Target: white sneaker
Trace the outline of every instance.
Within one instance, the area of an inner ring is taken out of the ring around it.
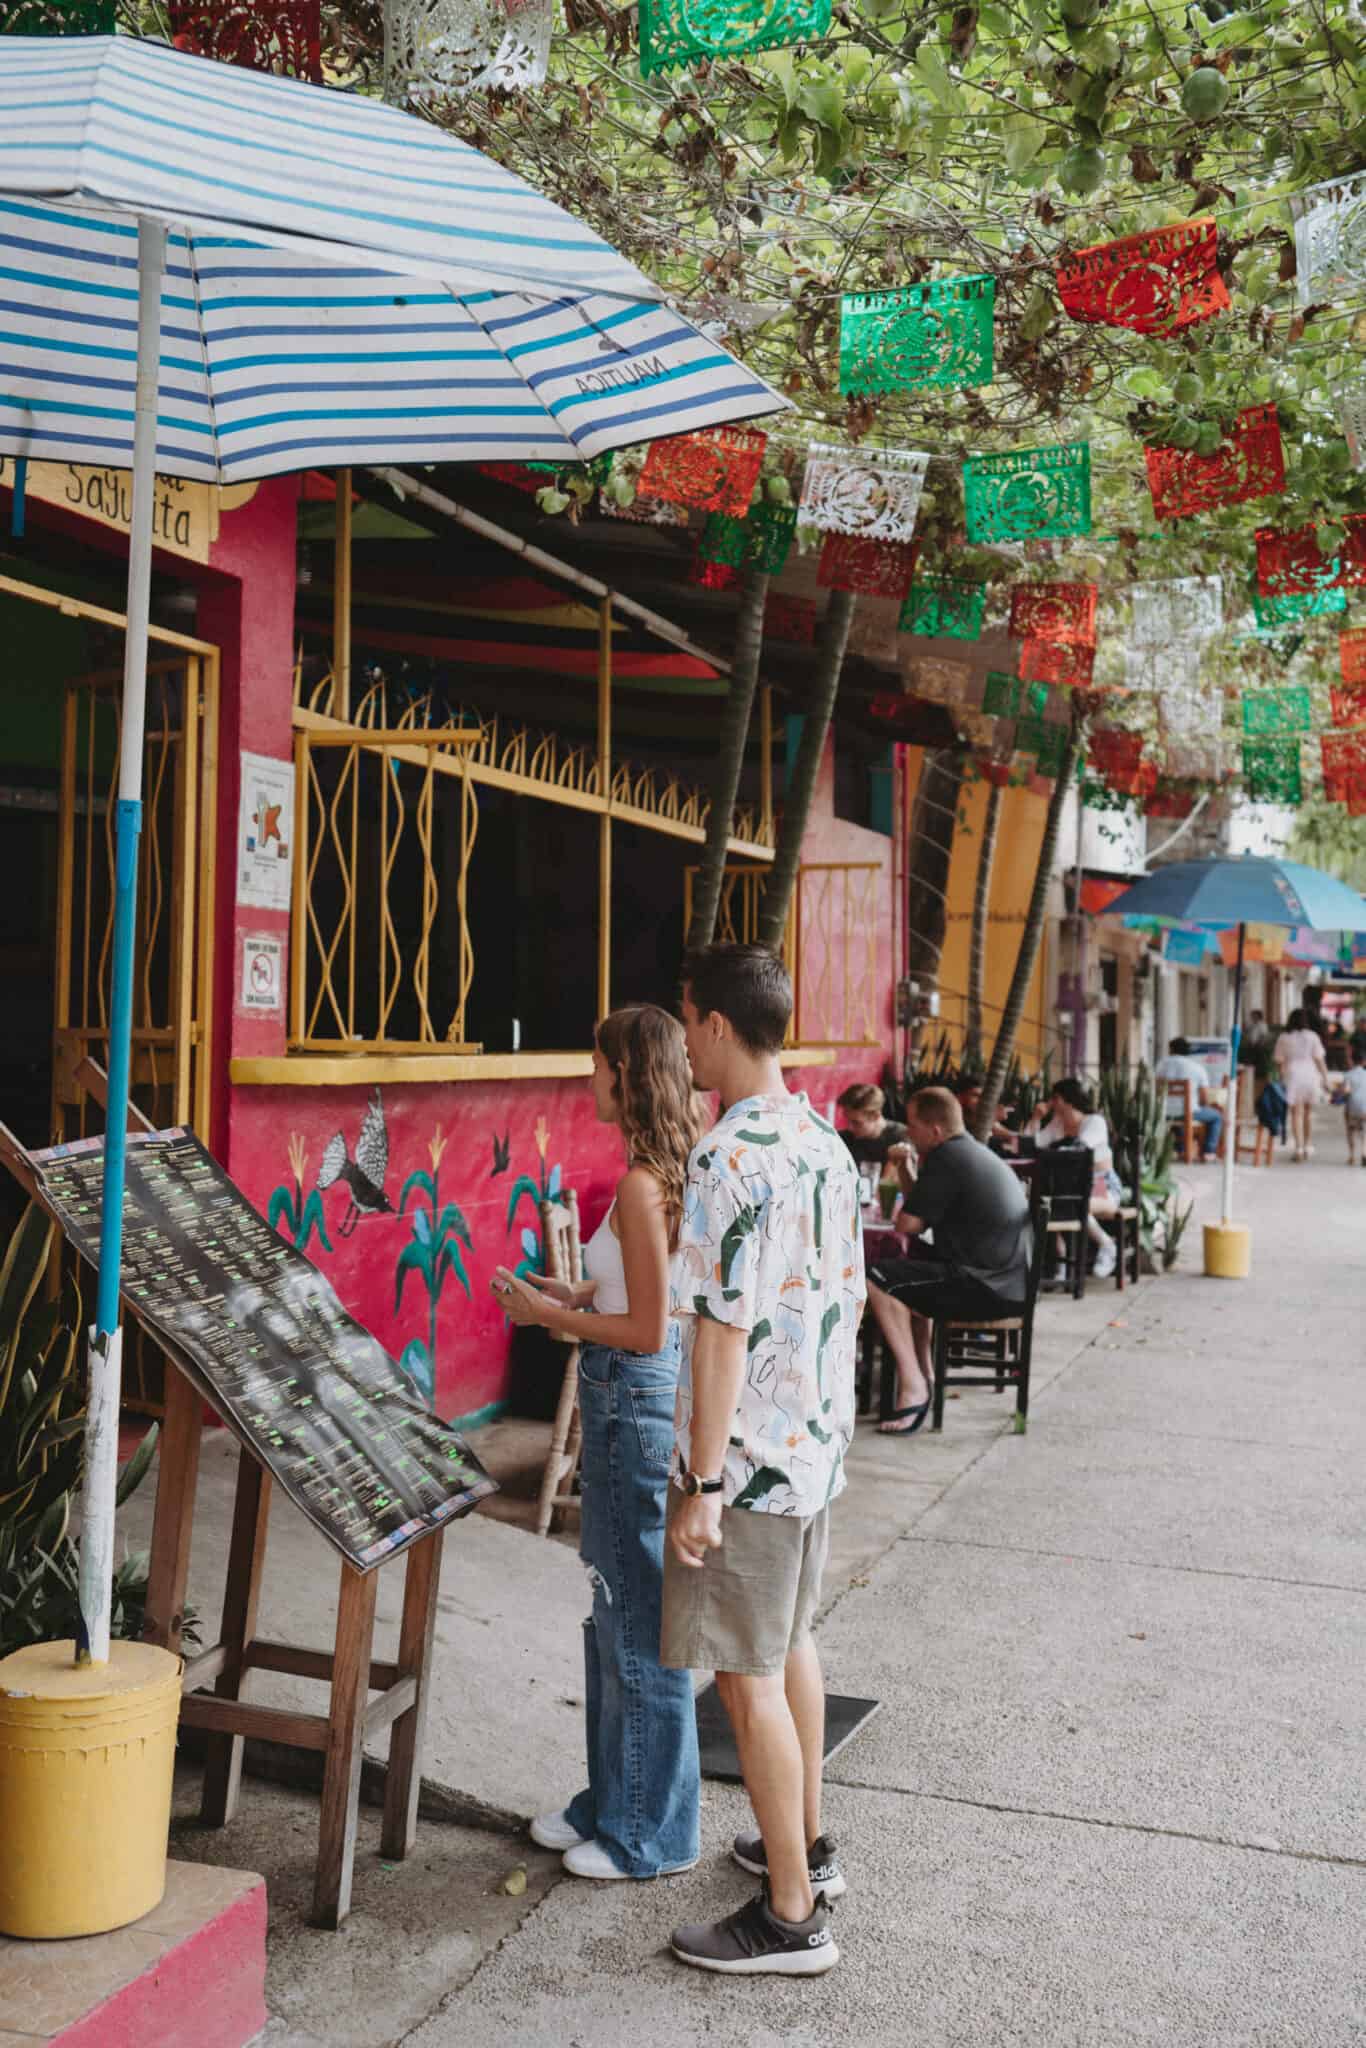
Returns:
[[[616,1881],[630,1879],[632,1874],[619,1868],[598,1841],[581,1842],[567,1850],[563,1857],[564,1868],[571,1874],[579,1877],[601,1881]],[[687,1862],[660,1870],[656,1875],[663,1876],[678,1874],[694,1868],[698,1859],[694,1858]]]
[[[1098,1249],[1093,1269],[1094,1278],[1103,1279],[1114,1275],[1117,1265],[1117,1248],[1112,1240],[1108,1240]]]
[[[540,1846],[550,1850],[562,1852],[572,1850],[584,1844],[585,1839],[569,1824],[565,1810],[535,1816],[530,1825],[529,1830],[532,1840]]]

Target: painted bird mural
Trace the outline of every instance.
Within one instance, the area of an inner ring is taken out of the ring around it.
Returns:
[[[389,1143],[380,1091],[376,1088],[363,1120],[353,1159],[349,1154],[345,1135],[339,1131],[326,1143],[317,1179],[318,1190],[326,1190],[340,1180],[350,1192],[348,1205],[339,1227],[339,1235],[349,1237],[363,1217],[394,1213],[392,1204],[383,1190],[388,1161]]]

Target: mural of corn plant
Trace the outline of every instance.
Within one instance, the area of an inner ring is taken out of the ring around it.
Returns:
[[[464,1253],[472,1253],[472,1239],[464,1215],[453,1201],[442,1202],[439,1181],[440,1162],[448,1143],[438,1125],[429,1143],[430,1169],[417,1169],[404,1181],[398,1205],[399,1216],[407,1214],[410,1196],[412,1235],[399,1257],[396,1270],[395,1313],[400,1309],[408,1274],[418,1272],[428,1295],[428,1336],[409,1340],[399,1361],[430,1406],[435,1400],[437,1309],[447,1277],[453,1273],[469,1299],[471,1291]]]
[[[562,1184],[562,1169],[559,1163],[548,1165],[549,1127],[544,1117],[537,1117],[534,1134],[539,1160],[538,1177],[520,1173],[510,1191],[507,1218],[507,1230],[513,1229],[522,1200],[530,1199],[532,1206],[532,1224],[522,1226],[520,1237],[521,1258],[513,1271],[519,1276],[540,1274],[544,1271],[544,1248],[542,1235],[540,1206],[543,1201],[558,1199]]]
[[[289,1140],[289,1159],[294,1178],[293,1189],[283,1182],[273,1190],[269,1199],[267,1214],[270,1225],[278,1230],[283,1226],[295,1249],[305,1252],[315,1229],[324,1249],[330,1253],[333,1249],[328,1238],[320,1193],[316,1187],[305,1198],[303,1190],[307,1154],[301,1134],[292,1133]]]

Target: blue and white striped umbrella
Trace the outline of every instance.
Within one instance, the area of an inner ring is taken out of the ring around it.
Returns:
[[[402,113],[365,99],[231,68],[137,40],[0,38],[0,454],[131,468],[133,477],[110,1004],[110,1047],[98,1294],[90,1355],[79,1590],[83,1649],[96,1663],[108,1660],[121,1334],[118,1321],[155,474],[226,482],[309,468],[395,460],[580,459],[635,442],[774,412],[787,403],[664,303],[657,288],[599,238],[477,151]]]
[[[457,138],[371,99],[241,70],[132,38],[0,38],[0,453],[131,467],[138,286],[137,215],[167,223],[157,461],[161,473],[226,483],[309,467],[387,461],[581,460],[623,445],[786,409],[787,401],[669,306],[654,283],[561,208]]]

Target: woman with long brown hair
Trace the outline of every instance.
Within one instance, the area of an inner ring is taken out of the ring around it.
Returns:
[[[690,1868],[698,1858],[699,1775],[691,1677],[659,1665],[665,1506],[674,1449],[674,1412],[680,1360],[679,1326],[669,1320],[669,1262],[678,1237],[689,1154],[701,1131],[681,1025],[659,1007],[640,1005],[614,1011],[596,1027],[592,1083],[598,1118],[622,1131],[628,1163],[608,1212],[584,1251],[587,1280],[573,1285],[542,1278],[533,1286],[500,1267],[493,1278],[493,1292],[513,1322],[539,1325],[580,1342],[579,1396],[583,1438],[580,1552],[594,1592],[585,1628],[588,1785],[563,1810],[540,1816],[531,1825],[535,1841],[561,1851],[571,1874],[598,1879],[650,1878]]]

